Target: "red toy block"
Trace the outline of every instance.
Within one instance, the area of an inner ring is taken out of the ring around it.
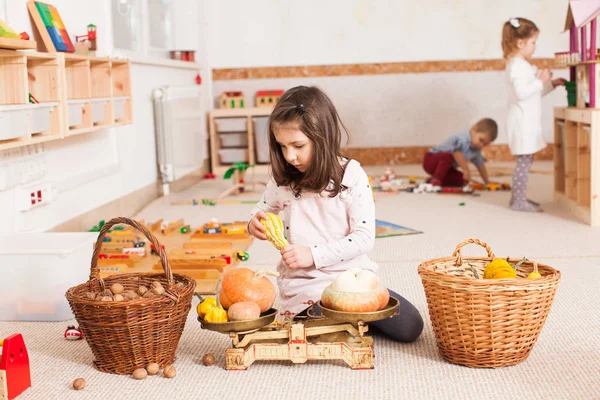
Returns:
[[[28,353],[23,338],[21,334],[15,334],[4,339],[2,347],[2,354],[0,358],[0,398],[14,399],[31,386],[31,377]]]

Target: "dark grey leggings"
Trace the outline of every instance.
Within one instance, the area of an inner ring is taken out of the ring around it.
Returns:
[[[380,333],[392,340],[403,342],[413,342],[420,336],[423,330],[424,324],[423,320],[418,310],[407,300],[394,291],[388,289],[391,297],[392,296],[399,300],[399,315],[394,317],[369,323],[369,329],[375,333]],[[315,303],[313,312],[317,315],[322,314],[320,309]],[[306,316],[306,309],[297,315],[300,316]]]

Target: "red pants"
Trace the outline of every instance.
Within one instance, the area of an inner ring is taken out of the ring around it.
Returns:
[[[433,153],[427,152],[424,157],[423,163],[423,167],[426,172],[432,176],[432,181],[435,180],[441,184],[441,186],[456,187],[461,187],[465,184],[464,180],[463,173],[452,167],[455,161],[453,155],[447,152]]]

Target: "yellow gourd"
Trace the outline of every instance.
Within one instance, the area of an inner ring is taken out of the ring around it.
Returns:
[[[205,315],[213,308],[217,306],[217,303],[216,298],[212,297],[208,297],[200,303],[197,307],[197,312],[200,317],[204,318]]]
[[[532,272],[527,276],[527,279],[537,279],[541,278],[541,274],[538,272],[534,272],[536,271]]]
[[[283,224],[279,216],[275,214],[271,213],[266,213],[268,219],[262,219],[261,222],[266,228],[266,235],[268,240],[279,250],[288,245],[289,243],[285,238],[283,234]]]
[[[496,258],[485,267],[484,272],[484,279],[509,279],[517,277],[515,269],[504,259]]]
[[[220,304],[210,309],[210,311],[205,315],[204,319],[206,322],[215,323],[220,323],[227,322],[228,320],[227,312]]]

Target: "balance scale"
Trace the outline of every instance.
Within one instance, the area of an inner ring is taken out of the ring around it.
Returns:
[[[256,360],[288,360],[299,365],[310,360],[343,360],[353,369],[373,369],[373,338],[364,335],[368,330],[367,323],[398,315],[399,301],[391,296],[388,305],[380,311],[365,313],[355,313],[335,311],[324,307],[318,303],[323,315],[315,315],[313,305],[308,309],[307,316],[293,320],[288,317],[285,322],[274,321],[278,310],[271,309],[262,314],[258,319],[245,321],[232,321],[221,323],[209,323],[198,317],[202,328],[228,334],[232,340],[232,346],[226,350],[226,370],[245,370]]]

